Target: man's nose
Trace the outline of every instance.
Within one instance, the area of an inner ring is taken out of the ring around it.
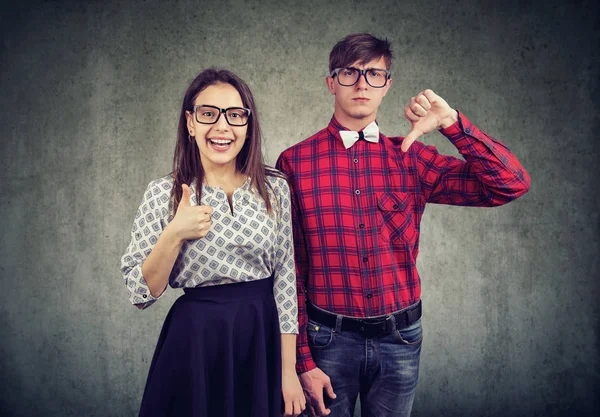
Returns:
[[[366,80],[366,73],[362,73],[361,75],[360,73],[357,81],[355,85],[357,89],[365,89],[369,86]]]

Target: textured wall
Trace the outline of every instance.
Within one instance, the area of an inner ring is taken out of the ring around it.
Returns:
[[[384,101],[378,117],[383,133],[400,136],[410,130],[400,110],[412,95],[429,86],[491,135],[507,143],[534,179],[529,194],[502,208],[478,209],[429,205],[423,220],[419,266],[423,283],[425,341],[413,416],[529,416],[596,415],[600,412],[598,178],[598,6],[593,1],[469,1],[427,2],[417,1],[261,2],[227,0],[206,2],[182,1],[119,2],[39,1],[16,6],[0,6],[0,139],[2,179],[0,269],[0,415],[5,416],[132,416],[136,413],[154,346],[163,320],[178,291],[143,313],[128,304],[117,264],[129,238],[129,228],[147,182],[169,172],[180,102],[188,83],[203,67],[220,65],[241,74],[255,92],[265,135],[267,161],[273,164],[281,151],[327,125],[334,103],[325,86],[328,54],[335,42],[350,32],[367,31],[392,39],[398,62],[393,71],[394,85]],[[424,138],[443,153],[457,153],[437,132]]]

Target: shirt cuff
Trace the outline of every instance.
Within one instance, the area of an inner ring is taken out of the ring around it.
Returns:
[[[280,323],[280,333],[283,334],[299,334],[297,322],[283,322],[285,323]]]
[[[141,309],[145,309],[164,296],[168,284],[158,297],[153,297],[141,272],[141,265],[138,265],[134,271],[132,271],[131,276],[128,281],[128,289],[130,293],[130,302],[137,307]]]
[[[308,350],[307,354],[302,354],[305,352],[298,352],[297,355],[296,370],[297,374],[304,373],[316,368],[317,366],[311,355],[310,350],[307,345],[306,348]],[[299,350],[301,351],[303,350],[300,346]]]
[[[458,112],[458,120],[452,125],[439,131],[456,146],[459,150],[474,143],[481,141],[489,146],[488,140],[468,118]]]
[[[449,126],[445,128],[439,130],[445,137],[451,138],[454,136],[460,135],[464,133],[469,134],[471,129],[465,129],[465,125],[470,126],[471,122],[463,115],[457,110],[458,118],[456,122]]]
[[[296,366],[296,372],[297,374],[301,374],[309,371],[316,368],[317,367],[315,362],[311,360],[304,363],[303,364],[297,363]]]

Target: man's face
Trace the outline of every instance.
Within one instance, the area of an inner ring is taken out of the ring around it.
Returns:
[[[392,83],[391,78],[387,81],[384,87],[378,88],[374,88],[366,82],[365,77],[361,75],[355,85],[349,86],[343,86],[339,84],[337,75],[332,78],[328,76],[326,81],[331,94],[335,95],[335,115],[339,122],[348,127],[354,129],[357,124],[362,127],[376,119],[377,110],[383,98],[386,94]],[[355,63],[347,67],[353,67],[359,69],[386,69],[384,57],[377,59],[362,65]]]

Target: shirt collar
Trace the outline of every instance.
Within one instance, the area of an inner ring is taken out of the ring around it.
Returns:
[[[241,186],[235,189],[233,194],[232,199],[236,204],[242,204],[249,200],[253,195],[251,184],[251,178],[249,175]],[[202,196],[211,196],[223,201],[227,200],[226,199],[226,195],[224,191],[221,187],[214,187],[203,184],[202,187]],[[197,183],[195,180],[191,188],[192,196],[192,202],[196,205],[195,192]]]

